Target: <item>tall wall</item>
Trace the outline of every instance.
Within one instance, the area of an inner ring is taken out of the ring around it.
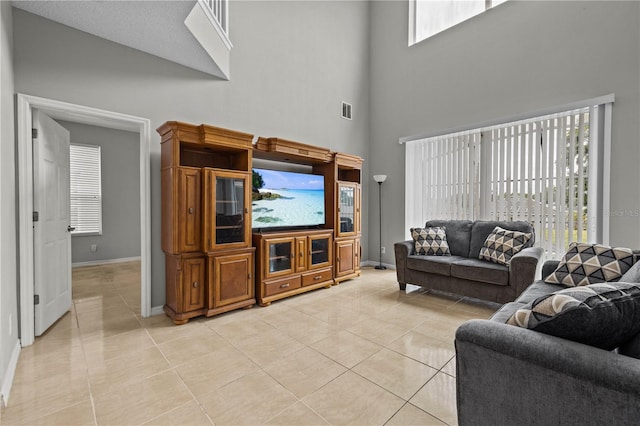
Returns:
[[[640,169],[637,165],[640,154],[639,132],[640,102],[640,3],[605,1],[511,1],[411,47],[407,47],[408,33],[408,3],[399,1],[374,1],[371,7],[371,143],[370,170],[390,176],[383,186],[383,226],[382,244],[388,248],[382,262],[393,263],[393,242],[402,240],[407,232],[404,225],[404,147],[398,144],[399,138],[469,125],[614,93],[616,98],[613,114],[610,243],[616,245],[640,248],[640,230],[637,217],[640,211]],[[369,196],[370,223],[378,224],[377,195],[371,190]],[[370,254],[377,253],[377,230],[371,225]]]
[[[9,366],[17,361],[17,350],[19,350],[18,331],[18,320],[17,275],[18,277],[16,234],[16,203],[12,203],[16,198],[14,121],[14,79],[12,49],[12,18],[10,2],[0,2],[0,201],[0,260],[0,391],[1,399],[6,399],[10,386],[13,369]]]
[[[69,131],[72,144],[96,145],[101,147],[102,219],[102,235],[72,235],[72,263],[136,257],[141,255],[140,238],[140,162],[139,134],[131,132],[63,121],[58,122]],[[92,245],[96,245],[97,249],[94,253],[90,249]]]
[[[231,64],[231,81],[224,81],[66,27],[14,8],[14,67],[16,92],[75,103],[148,118],[155,129],[169,119],[198,124],[205,123],[264,136],[276,136],[367,157],[369,136],[368,108],[369,102],[369,3],[358,1],[295,2],[287,1],[235,1],[230,4]],[[160,246],[160,157],[159,136],[153,134],[151,150],[151,185],[152,307],[164,304],[164,259]],[[352,122],[339,118],[341,100],[353,103],[354,113]],[[369,167],[365,162],[365,177]]]

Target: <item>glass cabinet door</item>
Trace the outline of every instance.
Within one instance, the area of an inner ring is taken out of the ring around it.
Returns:
[[[267,243],[268,261],[268,269],[267,274],[268,276],[277,275],[284,273],[292,273],[294,267],[293,260],[294,238],[288,238],[286,239],[282,239],[278,241],[268,241]]]
[[[329,264],[330,258],[330,248],[331,246],[330,237],[323,236],[321,237],[310,237],[310,257],[311,255],[310,263],[312,267],[317,266]]]
[[[245,179],[216,176],[216,187],[215,191],[216,197],[216,244],[242,243],[245,239],[245,207]]]
[[[356,219],[356,188],[354,184],[339,183],[338,186],[338,220],[339,220],[337,233],[340,235],[351,234],[355,233],[356,225],[355,223]]]

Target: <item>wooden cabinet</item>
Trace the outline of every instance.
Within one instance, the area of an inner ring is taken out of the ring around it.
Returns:
[[[335,156],[335,173],[336,177],[335,204],[336,208],[335,225],[336,230],[335,247],[335,279],[337,283],[360,275],[361,254],[360,239],[362,230],[361,219],[362,196],[361,191],[361,176],[362,158],[338,153]]]
[[[275,300],[323,287],[329,287],[334,283],[333,276],[332,248],[333,244],[333,230],[316,230],[294,231],[283,233],[253,234],[253,243],[256,248],[257,298],[260,305],[266,306]]]
[[[189,318],[201,315],[212,315],[255,304],[254,277],[254,250],[251,246],[250,185],[252,150],[252,135],[204,125],[197,126],[176,122],[168,122],[157,129],[161,136],[162,213],[162,248],[165,253],[166,273],[166,303],[163,310],[178,324],[186,323]]]

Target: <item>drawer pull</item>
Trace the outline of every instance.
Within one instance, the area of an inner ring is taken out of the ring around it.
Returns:
[[[194,213],[194,209],[193,207],[189,207],[188,212],[189,214],[193,214]]]
[[[316,276],[312,279],[317,280],[319,280],[323,277],[320,275]]]
[[[192,284],[194,288],[196,288],[200,285],[199,284],[196,280],[195,282],[192,283],[194,284]]]
[[[284,283],[286,284],[282,284],[281,283],[280,288],[287,288],[291,285],[288,283]]]

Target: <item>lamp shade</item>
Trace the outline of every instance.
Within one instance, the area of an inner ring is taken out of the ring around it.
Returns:
[[[373,178],[377,183],[381,183],[385,181],[387,177],[387,175],[379,174],[378,175],[374,175]]]

